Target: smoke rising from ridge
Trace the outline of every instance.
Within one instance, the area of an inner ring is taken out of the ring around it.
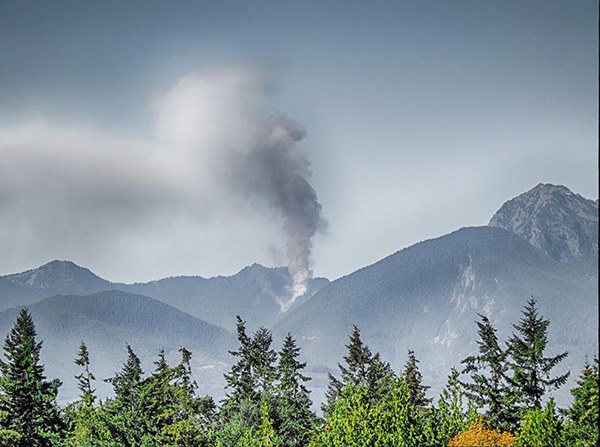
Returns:
[[[152,134],[142,139],[82,125],[56,125],[42,118],[0,128],[0,245],[10,253],[18,253],[26,267],[56,258],[72,259],[93,267],[97,259],[130,256],[129,264],[138,262],[135,253],[127,248],[144,246],[141,257],[148,253],[158,257],[177,239],[188,245],[189,238],[209,227],[230,237],[224,251],[264,246],[264,251],[278,252],[285,238],[288,270],[293,279],[290,295],[292,300],[305,293],[310,276],[312,238],[325,226],[316,192],[309,182],[310,166],[307,153],[301,142],[307,134],[301,126],[283,115],[269,110],[269,84],[261,74],[242,66],[191,72],[163,91],[154,93],[151,105],[155,120]],[[279,297],[283,311],[292,302]],[[189,250],[188,259],[198,259],[197,251]],[[275,234],[277,224],[282,234]]]
[[[239,68],[190,74],[181,80],[158,101],[159,115],[170,117],[164,121],[183,119],[175,125],[167,127],[166,138],[176,143],[181,151],[190,150],[194,153],[202,154],[203,161],[210,165],[210,173],[215,184],[234,194],[265,203],[280,215],[287,240],[288,269],[293,281],[290,301],[282,304],[282,310],[286,310],[296,298],[306,293],[308,281],[312,277],[311,264],[312,240],[318,230],[326,226],[316,192],[309,182],[310,166],[306,151],[301,143],[307,133],[299,124],[279,113],[265,114],[266,82],[260,75],[246,69]]]

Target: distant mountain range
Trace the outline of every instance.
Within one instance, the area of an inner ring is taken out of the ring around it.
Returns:
[[[405,248],[376,263],[331,282],[324,278],[313,278],[309,293],[284,314],[280,313],[279,298],[289,296],[290,277],[285,268],[268,268],[254,264],[227,278],[176,277],[140,284],[114,284],[68,261],[53,261],[34,270],[0,277],[0,334],[7,333],[16,316],[16,307],[28,305],[44,341],[44,357],[50,374],[74,385],[72,362],[80,340],[85,340],[106,374],[113,373],[124,359],[126,341],[139,351],[148,369],[161,346],[175,359],[176,348],[185,346],[194,351],[197,373],[207,392],[222,396],[222,373],[227,367],[229,346],[236,346],[233,331],[236,314],[248,320],[251,330],[261,325],[271,328],[278,337],[290,331],[299,341],[313,377],[314,400],[322,399],[326,372],[334,370],[341,358],[353,323],[360,327],[366,341],[398,369],[405,364],[408,349],[415,350],[427,381],[433,386],[431,396],[436,395],[451,367],[459,365],[460,359],[476,351],[476,313],[489,315],[502,339],[509,337],[525,303],[532,295],[538,299],[541,314],[550,319],[549,352],[571,351],[562,368],[578,372],[585,358],[598,352],[598,202],[581,197],[563,186],[541,184],[504,204],[485,227],[467,228]],[[74,388],[68,385],[62,397],[71,398]],[[569,399],[566,391],[557,395],[560,402]]]
[[[146,283],[127,284],[113,283],[97,276],[89,270],[68,261],[54,260],[40,267],[24,272],[0,277],[0,311],[15,306],[29,305],[45,298],[57,295],[86,295],[108,290],[116,290],[134,293],[158,299],[190,314],[197,317],[232,330],[235,328],[235,315],[244,315],[250,327],[270,326],[279,318],[281,308],[278,300],[288,297],[292,280],[286,268],[269,268],[256,264],[246,267],[235,275],[206,278],[198,276],[183,276],[166,278]],[[309,285],[309,296],[330,282],[325,278],[313,278]]]

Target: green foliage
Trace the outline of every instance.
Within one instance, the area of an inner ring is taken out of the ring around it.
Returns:
[[[32,319],[27,309],[22,309],[11,331],[5,340],[4,347],[5,361],[0,360],[0,442],[7,446],[16,447],[49,447],[59,445],[62,439],[63,425],[56,402],[56,397],[60,384],[59,380],[47,381],[44,375],[44,368],[39,362],[42,342],[36,342],[36,330]]]
[[[260,328],[251,338],[246,333],[245,323],[238,315],[237,320],[237,332],[240,345],[238,351],[229,351],[233,356],[238,358],[237,362],[233,365],[229,373],[225,375],[226,387],[230,390],[222,405],[221,416],[225,423],[239,417],[248,422],[251,427],[258,427],[261,420],[261,405],[264,400],[272,396],[277,376],[274,363],[277,357],[276,352],[271,348],[272,340],[272,334],[264,328]]]
[[[508,352],[500,349],[494,328],[485,316],[479,323],[479,354],[462,361],[471,380],[467,383],[459,382],[459,371],[453,368],[436,406],[428,399],[414,352],[409,350],[409,358],[402,376],[395,376],[389,365],[363,343],[358,328],[354,327],[339,380],[331,376],[326,416],[322,424],[311,410],[310,394],[305,384],[310,379],[301,373],[307,365],[299,360],[300,350],[290,333],[286,336],[279,354],[272,349],[273,334],[262,327],[250,337],[246,334],[245,323],[238,317],[239,350],[231,352],[237,360],[226,377],[229,393],[219,414],[212,398],[198,396],[198,384],[193,380],[190,351],[180,348],[181,362],[170,367],[162,350],[150,375],[144,376],[138,356],[127,345],[127,359],[120,372],[107,381],[113,385],[114,397],[100,402],[94,394],[89,352],[82,341],[75,363],[82,369],[76,376],[81,394],[79,400],[68,405],[61,415],[56,404],[57,381],[46,381],[39,360],[41,343],[36,342],[35,328],[28,311],[22,311],[4,345],[6,360],[0,362],[0,447],[364,447],[427,447],[489,445],[528,447],[590,447],[598,445],[599,389],[598,360],[586,364],[572,393],[574,400],[563,421],[558,417],[551,399],[544,409],[537,406],[533,389],[541,397],[547,388],[556,388],[567,376],[550,378],[550,371],[563,357],[543,358],[548,322],[536,316],[535,301],[530,301],[520,325],[515,325],[524,338],[512,337],[510,356],[524,360],[521,369],[513,365],[514,377],[509,377]],[[532,407],[515,423],[515,396],[520,398],[521,408]],[[491,418],[491,427],[478,416],[476,404]],[[516,436],[497,427],[520,426]]]
[[[81,392],[81,399],[85,404],[91,406],[95,400],[94,392],[96,391],[92,388],[91,384],[95,379],[94,375],[91,373],[89,368],[90,364],[89,353],[87,347],[83,341],[81,341],[78,357],[75,359],[74,363],[84,369],[79,375],[75,376],[78,381],[78,387]]]
[[[69,447],[116,447],[120,444],[115,440],[110,431],[109,416],[102,406],[96,408],[90,405],[83,403],[77,403],[66,408],[64,416],[67,423],[68,430],[66,434],[66,438],[65,445]]]
[[[406,447],[419,445],[419,437],[413,419],[416,409],[410,404],[410,392],[406,383],[402,378],[397,378],[392,383],[391,389],[385,397],[379,402],[374,402],[370,399],[369,392],[366,386],[349,384],[345,386],[339,398],[335,401],[333,411],[325,422],[325,426],[317,432],[309,445],[313,447],[357,447],[361,446],[390,447]]]
[[[357,326],[353,326],[353,330],[350,336],[350,342],[346,347],[349,353],[344,357],[345,365],[338,364],[341,374],[340,380],[328,373],[329,383],[328,390],[326,394],[327,402],[323,404],[322,409],[325,415],[329,415],[333,410],[335,402],[339,397],[343,388],[347,385],[361,386],[365,386],[368,391],[369,400],[375,401],[379,400],[390,391],[394,377],[394,374],[389,364],[381,360],[379,352],[373,355],[368,346],[363,343],[360,335],[360,331]]]
[[[284,340],[278,363],[277,410],[279,422],[278,433],[283,441],[282,445],[286,447],[297,447],[306,446],[311,435],[317,423],[317,419],[311,409],[310,393],[304,384],[310,379],[300,373],[307,365],[298,360],[300,350],[289,332]]]
[[[517,438],[516,447],[561,447],[562,443],[560,438],[561,430],[561,422],[555,413],[555,406],[553,400],[551,399],[544,410],[536,409],[531,410],[526,413],[521,423],[521,427],[518,432]]]
[[[540,409],[542,399],[547,390],[557,389],[567,381],[569,373],[551,378],[551,371],[563,360],[567,357],[568,353],[564,352],[554,357],[543,357],[547,344],[547,332],[550,321],[539,317],[535,299],[531,298],[528,302],[523,312],[523,317],[518,324],[513,325],[519,334],[513,334],[508,343],[512,366],[513,374],[511,381],[518,391],[518,395],[521,407],[521,413],[530,409]]]
[[[600,443],[598,422],[600,417],[599,412],[599,396],[600,380],[599,373],[598,358],[595,358],[592,364],[586,362],[584,367],[577,382],[577,386],[571,390],[574,400],[567,412],[568,419],[565,425],[563,436],[566,445],[574,447],[589,447],[596,446]]]
[[[465,397],[461,386],[458,379],[459,375],[458,371],[453,367],[446,385],[441,394],[438,404],[430,409],[427,416],[423,421],[421,431],[423,442],[422,447],[429,446],[434,447],[447,445],[450,439],[465,431],[472,422],[478,419],[478,415],[472,402]]]
[[[518,417],[515,411],[517,396],[508,378],[509,371],[508,352],[502,349],[499,344],[495,329],[487,317],[479,314],[481,321],[477,322],[479,339],[477,343],[479,347],[479,355],[467,357],[461,362],[464,366],[462,373],[470,375],[470,382],[461,382],[466,394],[479,408],[484,409],[485,417],[491,427],[506,430],[514,429],[518,423]]]
[[[405,367],[403,377],[409,388],[411,405],[424,411],[425,411],[430,404],[432,400],[426,397],[426,392],[430,387],[422,384],[422,376],[418,368],[419,359],[417,361],[414,351],[410,350],[408,352],[409,357]]]

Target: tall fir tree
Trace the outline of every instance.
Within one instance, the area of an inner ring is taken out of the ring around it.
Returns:
[[[195,393],[198,387],[191,374],[191,352],[182,347],[179,351],[182,357],[181,362],[175,367],[170,367],[166,361],[163,350],[159,355],[159,359],[155,362],[156,368],[152,375],[144,380],[141,387],[140,404],[141,420],[146,426],[146,432],[152,441],[142,437],[148,445],[187,447],[203,447],[212,445],[212,437],[216,422],[216,406],[211,398],[203,397],[197,397]]]
[[[72,403],[67,406],[64,412],[64,418],[67,423],[68,430],[66,434],[65,445],[69,447],[116,447],[117,445],[110,433],[106,422],[107,416],[101,404],[97,406],[94,405],[96,400],[95,391],[92,387],[92,381],[96,380],[90,369],[90,362],[88,348],[82,340],[79,350],[78,355],[74,362],[78,366],[82,368],[82,372],[74,377],[78,380],[78,387],[81,393],[79,400]]]
[[[410,402],[413,407],[420,410],[425,411],[431,403],[432,399],[426,397],[426,392],[430,387],[422,384],[422,375],[418,368],[419,361],[416,357],[414,351],[410,350],[408,352],[408,359],[403,374],[404,379],[408,387],[410,394]]]
[[[277,354],[271,346],[273,339],[271,332],[261,327],[250,338],[246,332],[245,322],[238,315],[237,320],[237,330],[240,346],[238,350],[229,352],[239,360],[231,367],[230,373],[225,374],[226,387],[230,390],[222,404],[221,411],[222,421],[226,424],[232,424],[238,427],[241,423],[243,432],[256,430],[261,422],[262,402],[267,402],[271,418],[276,418],[276,407],[274,389],[277,376],[275,363],[277,359]],[[278,426],[279,421],[274,419],[274,423]],[[238,442],[229,438],[228,442]],[[241,431],[235,428],[236,433]]]
[[[21,309],[15,323],[4,343],[4,352],[6,360],[0,360],[0,412],[3,416],[0,420],[0,432],[9,439],[6,445],[13,447],[50,447],[59,445],[64,431],[56,400],[60,384],[58,380],[47,381],[44,372],[44,367],[40,363],[40,354],[42,342],[37,342],[34,323],[27,309]]]
[[[467,396],[480,408],[484,409],[486,418],[490,425],[494,428],[500,428],[504,430],[514,429],[517,425],[519,418],[515,411],[516,394],[510,384],[508,376],[509,370],[508,353],[500,347],[496,333],[496,330],[486,316],[479,314],[481,321],[477,322],[479,338],[478,342],[479,350],[479,355],[466,357],[461,363],[465,366],[461,373],[470,375],[470,382],[460,382],[464,389]]]
[[[280,421],[278,433],[283,441],[283,446],[290,447],[299,447],[307,445],[312,432],[316,425],[316,417],[310,408],[312,404],[309,391],[304,384],[311,379],[300,372],[306,367],[306,363],[298,361],[300,350],[292,336],[288,333],[284,340],[279,356],[278,368],[277,411]]]
[[[128,343],[127,346],[127,359],[120,372],[114,377],[106,380],[113,385],[115,395],[115,400],[120,402],[124,407],[134,411],[137,405],[143,373],[140,360]]]
[[[119,373],[106,381],[112,384],[115,395],[104,407],[107,417],[107,425],[116,445],[131,446],[141,445],[142,439],[145,435],[146,429],[141,406],[142,386],[142,379],[143,373],[140,360],[131,347],[127,344],[127,359]]]
[[[256,390],[263,395],[267,394],[272,394],[273,386],[277,376],[275,363],[277,359],[277,353],[271,346],[273,342],[273,337],[271,332],[262,326],[257,330],[253,336],[251,345],[252,347],[252,366],[253,380]]]
[[[226,387],[229,391],[222,405],[222,416],[224,420],[230,419],[237,414],[243,404],[248,401],[257,401],[252,366],[253,362],[252,357],[252,339],[247,335],[246,328],[246,323],[237,315],[237,337],[240,345],[238,351],[228,351],[231,355],[237,358],[237,362],[233,364],[229,373],[225,374]]]
[[[329,385],[326,394],[326,401],[321,407],[326,416],[333,410],[335,402],[339,397],[344,387],[348,385],[365,386],[368,391],[369,398],[373,400],[379,400],[391,390],[395,376],[389,364],[382,360],[379,353],[373,355],[370,349],[362,340],[359,328],[354,324],[347,349],[348,354],[343,357],[345,365],[337,364],[341,374],[340,380],[328,372]]]
[[[94,375],[90,371],[90,361],[88,349],[83,340],[80,345],[78,356],[74,362],[76,365],[82,367],[83,371],[74,377],[78,380],[78,388],[81,393],[80,398],[83,403],[92,406],[95,400],[95,389],[92,388],[92,383],[95,379]]]
[[[553,357],[545,357],[544,352],[547,346],[547,336],[549,321],[538,315],[537,303],[535,299],[531,297],[523,311],[523,318],[513,326],[517,331],[508,341],[508,351],[511,360],[512,374],[511,381],[518,391],[521,412],[531,409],[541,409],[542,398],[548,390],[557,389],[565,383],[569,376],[569,372],[551,378],[552,370],[567,357],[568,352],[564,352]]]

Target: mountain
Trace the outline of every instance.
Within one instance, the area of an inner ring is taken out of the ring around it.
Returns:
[[[532,189],[505,203],[491,219],[488,225],[494,227],[503,228],[516,234],[544,252],[551,258],[561,262],[582,262],[590,264],[596,271],[598,264],[598,201],[593,201],[574,193],[564,186],[541,183]]]
[[[100,395],[109,395],[110,387],[101,380],[113,376],[126,359],[126,344],[130,344],[141,360],[147,372],[153,369],[152,361],[156,359],[160,349],[164,348],[169,359],[174,362],[178,361],[177,350],[183,346],[192,351],[196,378],[205,392],[222,393],[222,373],[229,359],[228,349],[235,348],[237,342],[232,334],[219,327],[207,323],[152,298],[118,291],[104,291],[95,294],[83,296],[63,295],[47,298],[28,307],[35,322],[39,340],[43,340],[42,358],[48,377],[59,377],[64,383],[61,389],[61,400],[71,400],[77,396],[76,381],[73,376],[79,372],[72,361],[77,355],[79,344],[83,340],[88,346],[92,361],[92,369],[98,380],[97,384]],[[11,329],[20,309],[14,308],[0,312],[0,334],[7,334]]]
[[[280,302],[287,300],[290,295],[291,278],[286,268],[268,268],[258,264],[254,264],[243,269],[233,276],[220,276],[207,279],[195,276],[173,277],[147,283],[121,286],[126,290],[157,298],[202,319],[232,330],[235,330],[235,315],[241,315],[248,323],[248,327],[255,328],[261,325],[269,327],[281,317]],[[310,281],[308,295],[312,294],[330,282],[324,278],[315,278]]]
[[[527,300],[532,296],[537,299],[541,315],[550,320],[548,355],[567,350],[571,353],[558,372],[571,368],[573,381],[586,357],[598,353],[598,202],[581,197],[563,186],[541,185],[505,203],[491,219],[489,226],[466,228],[405,248],[373,264],[332,282],[318,277],[311,282],[311,291],[283,315],[278,301],[289,295],[290,277],[285,268],[268,268],[254,263],[234,275],[211,278],[184,276],[137,284],[115,284],[98,277],[88,270],[66,261],[55,261],[24,273],[0,277],[1,307],[28,304],[45,342],[45,357],[51,373],[70,380],[73,366],[69,361],[76,355],[79,339],[89,340],[92,357],[96,356],[105,378],[113,374],[125,357],[124,344],[129,341],[144,359],[147,371],[156,352],[163,345],[175,360],[176,347],[183,345],[194,349],[198,382],[217,397],[222,395],[222,373],[230,360],[225,346],[235,342],[232,335],[207,323],[233,329],[236,314],[248,320],[250,331],[261,325],[270,327],[278,338],[291,331],[303,349],[302,360],[308,362],[314,390],[313,401],[320,402],[327,384],[326,372],[337,372],[353,323],[360,327],[365,341],[400,371],[406,361],[408,348],[416,351],[426,382],[433,386],[429,396],[436,396],[452,366],[460,366],[460,360],[476,352],[478,312],[489,316],[502,340],[509,338]],[[0,312],[0,330],[6,333],[16,317],[16,309]],[[570,382],[556,396],[560,404],[569,400]]]
[[[93,293],[114,288],[111,283],[97,276],[87,269],[76,265],[72,262],[54,260],[38,268],[15,274],[0,276],[0,310],[6,309],[20,305],[26,305],[40,300],[46,297],[62,294],[69,294],[80,295]]]
[[[551,321],[549,332],[549,354],[570,350],[570,355],[560,368],[573,370],[574,374],[582,367],[586,355],[591,356],[598,352],[598,279],[582,264],[554,258],[522,237],[504,229],[487,226],[461,229],[450,234],[416,244],[331,283],[281,319],[274,327],[274,332],[281,335],[289,331],[299,337],[309,364],[316,367],[312,374],[321,380],[327,370],[337,370],[336,363],[340,362],[353,324],[361,328],[365,340],[398,370],[406,361],[408,349],[414,349],[421,362],[425,378],[433,385],[432,396],[439,390],[452,366],[458,366],[461,359],[477,351],[477,313],[488,315],[496,326],[501,340],[506,340],[513,330],[512,325],[520,320],[522,307],[532,295],[538,300],[540,313]],[[585,228],[589,214],[577,214],[570,208],[557,215],[571,216],[573,220],[565,219],[574,228]],[[520,227],[533,227],[533,221],[543,225],[539,208],[534,208],[520,214],[523,223]],[[590,253],[598,242],[592,233],[590,239],[580,238],[579,253]],[[559,246],[562,232],[550,232],[549,246]],[[556,396],[563,401],[570,399],[566,388]],[[559,203],[570,203],[565,197],[552,199]],[[325,387],[322,380],[317,386]]]
[[[15,274],[0,277],[0,310],[16,306],[28,305],[44,298],[56,295],[86,295],[105,290],[117,290],[139,294],[158,299],[206,321],[231,329],[235,328],[235,316],[240,315],[247,320],[249,327],[268,326],[275,322],[280,316],[280,301],[290,294],[291,279],[286,268],[269,268],[256,264],[243,269],[235,275],[204,278],[197,276],[186,276],[167,278],[146,283],[127,284],[113,283],[99,277],[87,269],[68,261],[55,260],[38,268]],[[326,278],[314,278],[309,285],[309,295],[330,282]]]

